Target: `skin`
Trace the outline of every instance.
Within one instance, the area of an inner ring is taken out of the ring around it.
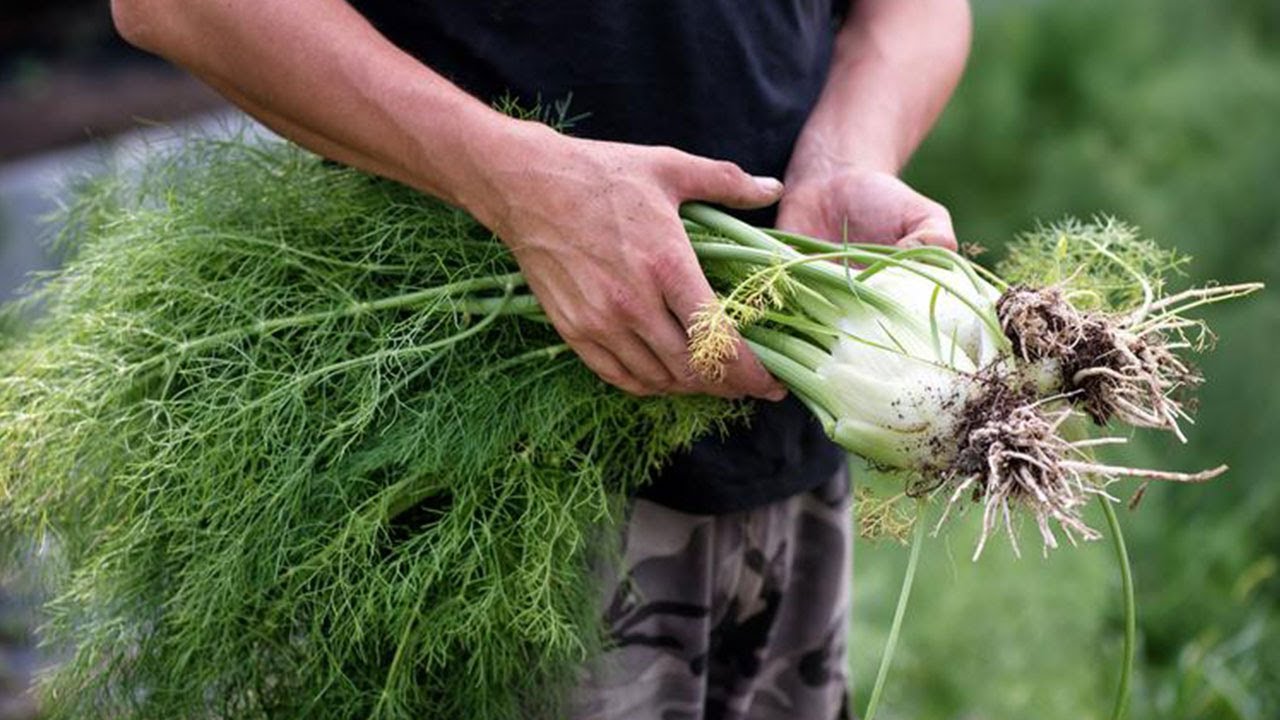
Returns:
[[[741,209],[780,203],[779,227],[837,239],[847,225],[851,239],[955,246],[947,212],[894,177],[932,123],[958,79],[968,47],[968,10],[964,0],[862,0],[841,29],[828,83],[799,140],[783,186],[777,179],[752,177],[731,163],[698,157],[674,149],[579,139],[496,112],[397,48],[342,0],[112,0],[115,24],[126,40],[188,69],[273,130],[322,155],[405,184],[466,209],[510,247],[532,290],[561,336],[602,379],[632,394],[695,393],[780,400],[786,393],[743,345],[719,382],[706,381],[689,371],[685,329],[693,312],[715,298],[682,231],[677,212],[682,201],[703,200]]]
[[[777,219],[778,228],[833,240],[863,241],[908,246],[931,244],[956,249],[955,235],[948,211],[898,179],[897,175],[936,120],[959,79],[970,46],[971,16],[966,0],[857,0],[838,35],[829,77],[818,102],[798,140],[785,176],[786,188]]]

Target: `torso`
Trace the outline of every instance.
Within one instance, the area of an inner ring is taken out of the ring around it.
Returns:
[[[652,145],[669,145],[703,156],[733,161],[752,174],[782,177],[794,143],[825,81],[839,9],[832,0],[352,0],[352,4],[393,42],[472,94],[491,102],[507,96],[526,108],[569,100],[568,115],[584,114],[569,130],[577,136]],[[799,402],[761,404],[751,425],[724,439],[705,439],[689,453],[676,458],[642,494],[681,511],[719,514],[760,505],[818,486],[835,471],[841,456]],[[766,224],[773,219],[765,212],[748,218]]]

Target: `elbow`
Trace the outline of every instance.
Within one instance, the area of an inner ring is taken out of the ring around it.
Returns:
[[[969,0],[958,0],[956,9],[957,19],[957,29],[961,39],[961,43],[963,51],[963,55],[967,58],[971,48],[973,32],[973,12]]]
[[[114,26],[119,35],[131,45],[150,52],[157,52],[160,39],[163,16],[163,10],[147,0],[111,0],[111,10]]]
[[[973,35],[973,12],[969,0],[942,0],[935,5],[939,20],[938,26],[941,31],[938,38],[940,50],[946,57],[948,64],[953,65],[960,71],[965,66],[971,51]]]

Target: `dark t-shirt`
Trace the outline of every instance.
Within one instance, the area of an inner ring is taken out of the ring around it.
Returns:
[[[491,102],[506,95],[526,106],[572,98],[568,114],[585,113],[571,128],[576,136],[653,145],[670,145],[695,154],[733,161],[752,174],[782,177],[795,140],[819,94],[830,62],[838,9],[832,0],[427,0],[358,0],[351,3],[393,42],[475,96]],[[836,471],[841,455],[800,403],[792,397],[780,403],[760,403],[750,424],[723,438],[707,438],[673,460],[640,494],[685,512],[724,513],[758,506],[813,488]],[[746,215],[753,223],[772,223],[768,211]]]

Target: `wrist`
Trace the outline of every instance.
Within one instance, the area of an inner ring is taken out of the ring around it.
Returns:
[[[538,121],[518,120],[501,115],[501,122],[495,124],[488,133],[477,135],[471,156],[473,184],[468,193],[461,201],[461,205],[479,221],[501,237],[506,237],[512,214],[531,202],[537,203],[537,194],[546,190],[545,172],[554,172],[569,154],[567,146],[572,139]]]
[[[871,173],[897,176],[897,163],[890,154],[866,151],[830,152],[810,152],[802,153],[797,150],[788,166],[784,183],[789,190],[816,183],[821,183],[841,175]]]
[[[539,167],[545,167],[549,153],[554,153],[568,138],[542,123],[512,118],[486,106],[462,109],[452,126],[459,128],[443,157],[427,157],[423,172],[417,174],[424,182],[411,184],[466,211],[482,224],[496,232],[503,228],[516,192],[530,181]],[[439,125],[422,130],[423,134],[441,131]]]
[[[854,132],[838,133],[806,132],[799,141],[786,170],[785,183],[788,188],[851,172],[874,172],[896,175],[902,164],[890,143],[857,142]]]

